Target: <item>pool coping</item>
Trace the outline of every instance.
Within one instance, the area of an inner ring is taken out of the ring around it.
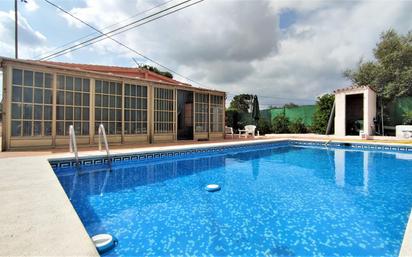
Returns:
[[[60,255],[83,256],[99,256],[91,240],[49,163],[50,160],[66,160],[73,159],[72,154],[67,153],[31,157],[22,157],[4,158],[0,167],[0,201],[4,204],[0,211],[0,224],[6,224],[0,236],[0,255],[15,256],[29,255],[48,256]],[[120,149],[112,151],[114,155],[162,152],[236,145],[246,145],[288,141],[314,142],[324,144],[331,140],[290,138],[272,138],[252,141],[225,142],[213,143],[180,145],[134,149]],[[400,251],[400,256],[412,256],[412,216],[410,214]],[[379,145],[412,148],[407,144],[394,144],[375,142],[354,142],[343,140],[333,140],[332,143],[349,143],[355,145]],[[81,158],[96,157],[104,157],[105,155],[97,151],[79,154]]]

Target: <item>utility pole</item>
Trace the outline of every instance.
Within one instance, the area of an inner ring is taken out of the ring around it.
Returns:
[[[15,7],[14,5],[15,9],[15,58],[18,59],[18,4],[18,0],[15,0]]]

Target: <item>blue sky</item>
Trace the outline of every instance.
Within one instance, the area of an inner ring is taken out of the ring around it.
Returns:
[[[350,84],[341,76],[344,69],[356,67],[361,57],[365,60],[372,58],[372,51],[382,31],[393,28],[404,34],[412,28],[412,1],[387,1],[383,0],[355,1],[326,1],[310,0],[306,1],[244,0],[206,0],[201,3],[177,13],[117,36],[115,38],[164,65],[194,80],[207,87],[223,90],[229,93],[229,97],[239,93],[259,94],[262,107],[292,102],[303,104],[311,103],[319,95]],[[20,19],[20,57],[26,59],[37,58],[68,42],[94,32],[89,28],[76,22],[42,0],[27,0],[29,3],[19,3]],[[96,27],[101,28],[111,25],[166,1],[167,0],[80,0],[52,1]],[[153,64],[108,40],[105,40],[95,45],[52,60],[58,61],[101,64],[106,65],[135,66],[134,57],[141,63]],[[0,4],[0,32],[3,38],[0,42],[0,56],[14,57],[13,0],[2,0]],[[173,0],[161,8],[178,3],[183,0]],[[187,82],[184,78],[175,75],[176,79]]]

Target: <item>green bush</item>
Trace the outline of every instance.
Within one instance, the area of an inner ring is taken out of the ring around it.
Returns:
[[[261,119],[258,121],[257,130],[259,131],[260,135],[263,135],[268,134],[272,132],[271,129],[271,125],[269,121],[265,119]]]
[[[403,124],[406,125],[412,125],[412,111],[407,111],[403,116]]]
[[[299,134],[307,133],[307,129],[302,119],[303,118],[299,118],[295,120],[290,122],[289,127],[289,129],[290,133]]]
[[[280,134],[285,133],[289,133],[289,126],[290,122],[288,118],[284,114],[280,114],[276,116],[275,116],[273,120],[273,122],[272,129],[273,133]]]

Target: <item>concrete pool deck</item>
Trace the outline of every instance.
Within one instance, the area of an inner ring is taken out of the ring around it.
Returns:
[[[0,237],[0,256],[99,256],[90,238],[48,162],[48,159],[73,157],[73,154],[61,151],[52,151],[10,152],[0,153],[0,200],[2,204],[0,211],[0,222],[2,226]],[[184,149],[196,147],[205,147],[262,142],[278,141],[299,138],[294,137],[261,137],[256,140],[228,140],[217,142],[199,142],[195,144],[186,142],[178,144],[152,145],[135,148],[119,148],[111,150],[112,154]],[[412,217],[409,217],[409,222],[405,234],[401,250],[399,256],[412,256]],[[89,156],[102,155],[102,152],[90,149],[80,150],[80,156]],[[298,140],[321,141],[328,142],[330,138],[311,138],[300,138]],[[376,142],[361,141],[364,143],[376,144]],[[335,137],[334,141],[341,141]],[[352,140],[343,140],[347,142]]]

